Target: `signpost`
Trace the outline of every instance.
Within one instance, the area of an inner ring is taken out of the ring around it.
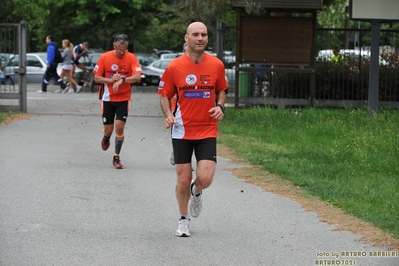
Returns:
[[[399,21],[399,0],[350,0],[350,18],[353,20],[359,20],[371,22],[371,50],[369,79],[368,110],[370,116],[378,113],[379,89],[379,27],[381,22],[394,21]]]

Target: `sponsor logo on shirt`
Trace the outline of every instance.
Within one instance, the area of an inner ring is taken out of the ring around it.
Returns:
[[[111,67],[111,68],[113,71],[117,71],[118,69],[118,65],[117,64],[113,64]]]
[[[179,88],[180,92],[182,89],[183,91],[188,90],[214,90],[215,88],[215,86],[213,85],[200,85],[198,86],[184,86]]]
[[[187,98],[192,98],[190,99],[194,98],[199,99],[197,98],[205,99],[210,98],[210,92],[204,91],[206,92],[202,91],[187,91],[185,92],[184,93],[184,97]]]
[[[190,85],[192,85],[196,83],[197,81],[197,77],[193,74],[189,74],[188,76],[187,74],[186,80],[185,78],[187,84]]]

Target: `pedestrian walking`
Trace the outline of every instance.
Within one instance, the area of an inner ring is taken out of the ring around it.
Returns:
[[[76,91],[80,91],[82,88],[76,81],[73,76],[73,67],[72,63],[73,51],[74,46],[73,45],[68,39],[64,39],[63,41],[62,39],[62,45],[64,49],[63,54],[62,52],[63,62],[62,69],[60,77],[62,79],[66,76],[68,80],[70,88],[74,90],[76,87]],[[67,92],[69,88],[67,87],[61,92],[65,93]]]
[[[114,39],[114,50],[102,54],[97,63],[93,71],[94,75],[94,82],[103,84],[99,90],[99,96],[102,101],[102,107],[103,131],[104,135],[101,141],[101,148],[105,151],[110,147],[110,138],[115,127],[115,151],[112,163],[117,170],[123,168],[120,158],[120,153],[124,140],[124,130],[130,105],[131,93],[131,83],[140,83],[142,71],[138,60],[133,53],[128,52],[129,38],[124,34],[119,34]]]
[[[47,86],[49,83],[50,78],[53,77],[56,79],[58,84],[60,85],[61,89],[56,90],[55,92],[62,92],[66,87],[66,86],[63,81],[57,73],[57,67],[58,63],[55,61],[57,49],[56,44],[52,35],[48,35],[46,38],[46,43],[48,44],[47,51],[47,68],[43,77],[42,85],[42,89],[36,92],[39,93],[46,93],[47,91]]]
[[[208,36],[207,27],[201,22],[194,22],[188,26],[184,39],[187,44],[187,49],[186,53],[172,61],[166,69],[161,79],[158,90],[161,108],[165,116],[164,125],[166,129],[172,128],[172,143],[174,155],[174,160],[177,176],[177,181],[175,192],[180,214],[178,225],[175,235],[181,237],[190,237],[189,225],[192,217],[196,218],[200,215],[202,208],[202,196],[203,190],[209,187],[213,181],[216,165],[216,140],[218,132],[218,122],[224,118],[224,105],[228,86],[225,77],[225,69],[222,61],[215,57],[206,53],[205,49],[208,42]],[[194,180],[192,174],[191,161],[193,150],[197,163]],[[171,100],[176,93],[176,106],[171,108]]]

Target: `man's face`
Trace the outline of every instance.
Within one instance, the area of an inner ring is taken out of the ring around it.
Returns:
[[[116,53],[117,57],[122,58],[124,55],[128,50],[128,43],[122,44],[118,43],[114,43],[115,55]]]
[[[50,43],[51,41],[52,40],[48,37],[46,37],[46,43]]]
[[[186,41],[192,50],[197,51],[205,51],[206,46],[208,42],[208,38],[207,29],[206,27],[200,24],[199,25],[195,25],[191,28],[190,29],[186,35]]]

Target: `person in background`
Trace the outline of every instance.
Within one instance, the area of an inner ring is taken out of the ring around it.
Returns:
[[[51,34],[46,37],[46,43],[48,44],[47,51],[47,68],[43,77],[42,85],[42,89],[36,92],[39,93],[46,93],[47,91],[47,86],[49,82],[50,77],[52,76],[56,79],[58,84],[59,84],[61,88],[55,91],[53,91],[58,93],[63,91],[64,89],[65,91],[66,86],[63,81],[57,73],[57,65],[59,65],[55,62],[56,52],[57,48],[55,43],[54,38]]]
[[[336,63],[336,64],[343,63],[345,59],[343,55],[341,54],[340,53],[340,47],[338,46],[334,46],[332,50],[333,54],[331,58],[331,62]]]
[[[73,52],[73,60],[74,66],[72,75],[74,75],[75,71],[75,67],[81,68],[84,73],[88,72],[87,71],[87,69],[85,65],[79,62],[79,59],[83,56],[87,55],[87,51],[89,47],[89,43],[88,42],[84,42],[81,44],[79,44],[74,47]],[[76,93],[78,93],[81,91],[82,87],[81,86],[79,90],[77,87]]]
[[[62,52],[63,62],[61,76],[59,76],[63,79],[66,76],[72,89],[76,88],[76,92],[78,89],[79,91],[83,88],[81,88],[73,77],[72,72],[73,72],[72,57],[73,49],[73,45],[68,39],[64,39],[63,41],[62,39],[62,45],[64,49],[63,54]],[[65,93],[67,92],[69,88],[67,87],[61,92]]]
[[[175,192],[180,214],[177,228],[175,235],[181,237],[191,236],[189,228],[191,217],[197,218],[202,210],[202,191],[211,185],[216,167],[216,139],[218,132],[218,122],[224,118],[224,105],[226,97],[226,91],[228,87],[225,76],[225,68],[221,60],[205,52],[208,41],[207,27],[201,22],[194,22],[189,25],[184,38],[187,45],[187,52],[170,63],[166,69],[159,84],[158,91],[160,95],[160,105],[165,117],[164,126],[167,130],[172,127],[172,141],[177,179]],[[197,161],[196,174],[194,180],[191,164],[193,150]],[[171,99],[176,95],[176,110],[172,114]]]
[[[105,151],[110,147],[110,138],[115,127],[115,150],[112,162],[115,169],[124,169],[120,159],[120,154],[124,139],[124,130],[130,106],[131,92],[131,83],[140,83],[142,71],[138,60],[133,53],[128,52],[129,38],[124,34],[119,34],[114,39],[114,50],[102,54],[97,63],[93,71],[94,75],[94,81],[103,84],[103,93],[99,89],[102,102],[103,137],[101,141],[101,148]]]

